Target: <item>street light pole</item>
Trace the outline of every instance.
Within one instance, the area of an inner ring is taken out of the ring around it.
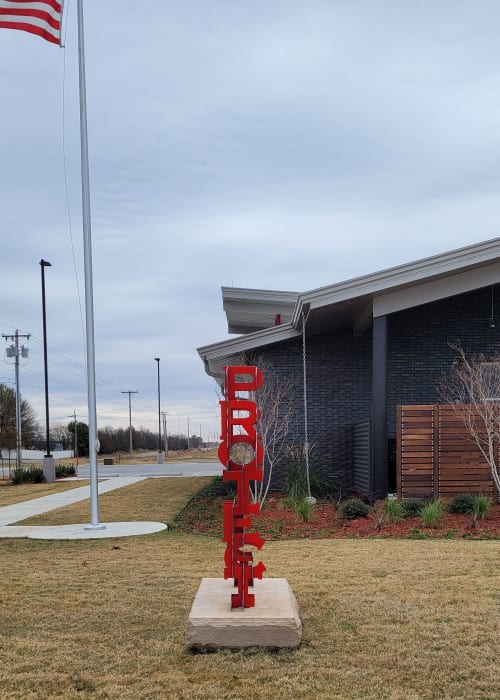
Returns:
[[[55,469],[54,460],[50,450],[50,434],[49,411],[48,376],[47,341],[46,316],[45,285],[45,267],[51,266],[51,263],[41,258],[40,263],[41,270],[42,302],[43,330],[44,358],[45,392],[46,436],[46,453],[43,460],[43,471],[44,477],[47,482],[55,482]]]
[[[157,463],[162,465],[163,461],[163,454],[161,442],[161,418],[160,385],[160,358],[154,358],[157,364],[157,380],[158,402],[158,456]]]

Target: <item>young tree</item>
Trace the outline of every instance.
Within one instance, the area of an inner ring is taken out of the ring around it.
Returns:
[[[440,393],[443,400],[452,405],[457,416],[463,424],[489,465],[496,488],[500,491],[499,447],[500,425],[500,356],[491,358],[481,355],[468,359],[460,346],[453,346],[457,353],[457,360],[441,384]]]
[[[16,449],[16,402],[15,391],[4,384],[0,384],[0,447],[11,449]],[[22,444],[26,447],[32,446],[40,433],[40,427],[36,419],[34,411],[28,402],[22,399],[21,402],[21,436]]]
[[[13,390],[4,384],[0,384],[0,447],[8,449],[16,449],[16,439],[15,394]]]
[[[78,456],[87,456],[89,453],[89,436],[88,425],[83,422],[77,421],[76,426],[77,438]],[[74,444],[75,428],[75,422],[73,421],[68,424],[68,430],[71,434],[72,438],[72,444]]]
[[[263,372],[263,386],[251,394],[251,398],[255,402],[260,415],[257,425],[257,432],[261,435],[264,454],[263,480],[259,482],[253,482],[250,487],[252,500],[263,506],[271,485],[274,468],[298,449],[292,429],[292,424],[295,413],[293,400],[294,394],[294,385],[292,380],[281,378],[273,369],[271,364],[264,358],[257,356],[250,359],[243,355],[238,358],[238,363],[243,366],[248,365],[256,366]],[[247,463],[254,457],[244,446],[236,446],[232,455],[236,462]],[[221,388],[217,385],[218,394]]]

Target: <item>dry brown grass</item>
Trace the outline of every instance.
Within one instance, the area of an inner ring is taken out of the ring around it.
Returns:
[[[32,499],[87,485],[89,481],[59,481],[52,483],[31,484],[29,483],[14,485],[9,480],[0,480],[0,507],[10,505]]]
[[[146,537],[76,542],[0,541],[0,561],[2,565],[2,602],[0,696],[4,700],[15,698],[225,699],[342,699],[351,698],[400,700],[449,699],[498,699],[499,569],[499,542],[357,541],[301,541],[268,543],[262,553],[270,576],[287,577],[297,597],[304,627],[303,642],[299,650],[276,653],[254,650],[193,655],[183,647],[186,619],[201,577],[221,575],[223,545],[214,539],[169,532]]]
[[[191,654],[183,646],[187,615],[202,576],[221,576],[223,565],[223,544],[216,539],[167,531],[156,535],[109,540],[61,542],[0,539],[1,605],[0,646],[0,696],[3,700],[60,698],[149,700],[162,698],[205,700],[281,699],[454,700],[497,700],[500,680],[497,656],[500,623],[500,541],[315,540],[268,542],[261,554],[271,576],[288,578],[298,600],[303,626],[303,643],[297,651],[268,652],[263,650]],[[202,479],[152,479],[100,497],[102,520],[149,519],[170,521]],[[69,521],[83,521],[74,510]],[[66,514],[80,503],[62,510]]]
[[[203,486],[211,481],[212,477],[173,477],[147,479],[99,496],[99,519],[103,522],[138,521],[156,521],[169,523],[190,498]],[[27,519],[17,524],[48,525],[57,525],[86,522],[90,513],[90,499],[86,500]]]

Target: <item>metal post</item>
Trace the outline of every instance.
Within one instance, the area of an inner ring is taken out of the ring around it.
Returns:
[[[161,443],[162,442],[161,435],[161,413],[160,390],[160,358],[154,358],[157,363],[157,381],[158,403],[158,464],[163,463],[163,453]]]
[[[373,317],[372,356],[372,462],[371,485],[372,494],[379,498],[385,498],[388,490],[387,435],[387,385],[388,363],[388,335],[387,316]]]
[[[74,457],[76,460],[76,475],[78,475],[79,458],[78,451],[78,436],[77,427],[76,410],[74,410],[73,415],[69,416],[67,416],[73,418],[74,422]]]
[[[7,357],[15,356],[15,375],[16,397],[16,468],[22,468],[22,463],[21,416],[22,404],[19,385],[19,360],[20,356],[19,339],[22,338],[29,340],[31,334],[20,335],[17,328],[15,334],[11,335],[1,334],[6,341],[11,340],[15,346],[7,349]],[[23,357],[28,357],[28,349],[22,346],[21,351]],[[10,447],[9,449],[9,474],[10,472]]]
[[[129,398],[129,452],[131,456],[133,452],[132,426],[131,415],[131,394],[135,393],[139,393],[136,391],[129,390],[127,391],[121,391],[122,394],[128,394]]]
[[[16,468],[19,469],[22,467],[22,459],[21,422],[21,402],[19,380],[19,334],[16,328],[15,337],[15,372],[16,394]]]
[[[97,453],[98,449],[96,405],[95,365],[94,319],[91,232],[90,197],[88,146],[86,92],[84,40],[83,0],[78,0],[77,6],[78,22],[79,89],[80,101],[80,128],[83,230],[85,293],[86,325],[86,348],[89,436],[91,522],[86,529],[104,529],[105,525],[99,524],[98,499],[98,482]]]
[[[163,435],[164,445],[164,453],[166,458],[168,458],[168,442],[167,419],[167,412],[163,411],[161,414],[162,418]]]
[[[131,456],[133,452],[132,431],[131,410],[131,393],[130,391],[128,395],[129,401],[129,450]]]
[[[54,459],[51,454],[50,447],[50,432],[49,409],[48,374],[47,343],[46,316],[45,289],[45,267],[51,266],[50,262],[41,259],[39,264],[41,268],[42,300],[43,332],[44,358],[45,401],[46,435],[46,453],[43,460],[43,472],[45,481],[50,483],[55,481],[55,468]]]

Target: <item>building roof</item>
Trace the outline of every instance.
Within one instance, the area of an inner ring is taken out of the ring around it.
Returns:
[[[229,332],[240,332],[246,335],[197,348],[209,374],[218,375],[221,366],[240,353],[284,341],[301,334],[303,319],[307,318],[306,333],[311,334],[349,327],[355,335],[361,335],[370,327],[373,318],[495,284],[500,280],[500,237],[484,242],[338,283],[300,293],[222,287],[224,309],[227,315]]]
[[[227,317],[229,333],[246,333],[260,330],[284,323],[290,322],[299,295],[295,292],[263,290],[228,287],[222,287],[223,307]]]

